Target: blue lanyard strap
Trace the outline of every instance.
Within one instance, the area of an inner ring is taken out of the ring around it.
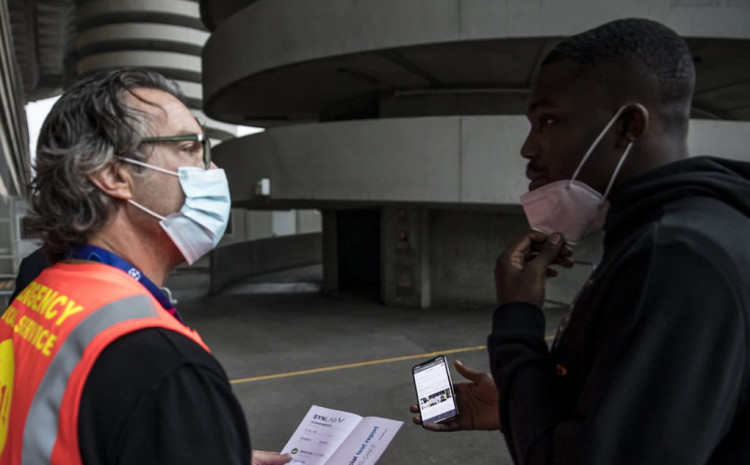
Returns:
[[[70,252],[66,257],[83,260],[94,261],[109,265],[122,270],[146,288],[165,310],[182,323],[182,320],[177,310],[172,304],[170,300],[162,290],[138,269],[127,261],[112,252],[99,247],[86,244],[88,245],[76,245],[72,246]]]

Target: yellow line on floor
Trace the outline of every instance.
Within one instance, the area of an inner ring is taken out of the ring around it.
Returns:
[[[230,381],[231,384],[238,384],[303,375],[347,369],[409,360],[416,359],[427,358],[443,354],[451,354],[475,351],[483,350],[487,349],[485,345],[476,346],[452,349],[419,354],[387,358],[361,362],[331,366],[290,372],[259,376],[235,379]],[[549,336],[544,339],[549,340],[553,337]]]
[[[275,374],[231,380],[231,384],[235,384],[274,379],[295,376],[354,368],[373,365],[389,363],[414,359],[425,358],[442,354],[450,354],[482,350],[486,349],[486,345],[477,346],[453,349],[413,355],[395,357],[333,366]]]

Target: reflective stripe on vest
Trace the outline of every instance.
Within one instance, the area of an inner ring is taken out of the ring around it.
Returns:
[[[210,352],[199,336],[166,312],[147,290],[125,272],[107,265],[95,263],[76,264],[58,263],[42,272],[11,304],[0,319],[0,465],[27,465],[32,464],[81,465],[78,431],[78,417],[81,398],[90,372],[102,352],[114,341],[127,334],[147,328],[160,328],[181,334]]]
[[[58,420],[62,401],[71,374],[80,361],[86,348],[94,337],[114,325],[131,320],[159,316],[149,295],[135,295],[104,305],[86,317],[68,336],[51,362],[31,403],[23,435],[23,444],[20,461],[23,465],[50,463],[53,451],[58,435]]]

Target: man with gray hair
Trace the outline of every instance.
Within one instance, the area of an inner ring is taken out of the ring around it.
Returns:
[[[43,249],[53,263],[21,291],[1,317],[0,338],[0,464],[219,464],[246,464],[252,457],[245,418],[224,371],[198,334],[187,327],[161,288],[172,269],[185,260],[190,264],[214,247],[225,231],[231,204],[225,173],[211,163],[209,143],[200,125],[184,104],[178,86],[157,73],[140,69],[124,69],[98,73],[77,83],[59,98],[41,129],[26,229],[43,241]],[[287,463],[291,457],[254,450],[251,461],[257,465]]]

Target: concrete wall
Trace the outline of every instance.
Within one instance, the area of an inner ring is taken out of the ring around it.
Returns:
[[[231,224],[219,245],[222,246],[244,241],[296,234],[321,232],[322,228],[320,212],[316,210],[286,210],[282,211],[268,210],[247,210],[240,208],[233,208],[231,214]]]
[[[528,225],[522,213],[500,213],[450,210],[430,210],[430,251],[432,304],[436,306],[462,306],[471,307],[495,304],[494,268],[496,259]],[[597,263],[601,256],[601,238],[593,237],[574,249],[574,259],[579,262],[571,270],[558,268],[558,277],[547,280],[546,305],[569,304],[593,270],[590,263]]]
[[[245,230],[241,240],[253,240],[273,237],[273,211],[249,211],[236,209],[243,212],[243,219],[242,223]]]
[[[254,197],[252,186],[259,178],[271,179],[271,195],[257,200],[262,205],[301,200],[315,207],[339,207],[351,202],[383,206],[382,239],[382,299],[386,304],[420,308],[447,305],[471,306],[490,305],[495,301],[492,274],[495,258],[526,225],[516,200],[526,190],[525,161],[517,154],[528,127],[523,117],[509,116],[414,118],[390,120],[353,121],[277,128],[222,144],[224,151],[217,155],[221,165],[227,167],[233,199],[252,204]],[[750,161],[750,124],[746,122],[691,120],[689,150],[696,155],[709,154]],[[570,302],[591,271],[591,263],[599,262],[600,244],[593,239],[576,250],[576,259],[583,263],[549,281],[549,304]],[[326,260],[324,288],[331,293],[338,289],[336,236],[328,248],[333,256]],[[410,219],[399,225],[399,207],[387,206],[390,202],[403,203]],[[409,231],[408,243],[397,242],[405,226]]]
[[[420,308],[435,306],[470,307],[493,306],[496,301],[494,281],[494,268],[496,259],[528,225],[519,207],[511,212],[496,212],[444,209],[403,208],[383,208],[382,219],[382,300],[387,305]],[[596,236],[575,247],[574,254],[575,266],[571,269],[558,268],[559,274],[556,278],[548,279],[546,296],[547,306],[568,305],[593,271],[593,265],[599,262],[602,251],[601,236]]]
[[[739,160],[750,161],[750,123],[739,121],[695,120],[691,120],[689,129],[688,140],[689,151],[692,156],[710,155]]]
[[[233,200],[237,202],[257,202],[267,208],[277,202],[301,201],[310,202],[313,208],[332,202],[389,202],[467,205],[517,205],[519,196],[528,188],[524,175],[525,160],[520,157],[519,151],[528,130],[528,122],[522,116],[465,116],[461,117],[437,117],[335,122],[322,124],[307,124],[278,128],[224,142],[215,151],[215,160],[227,171]],[[693,154],[712,154],[728,158],[750,160],[750,122],[691,120],[690,149]],[[255,184],[262,178],[270,179],[271,196],[257,197],[254,191]]]
[[[450,117],[411,118],[298,125],[274,129],[225,142],[215,149],[215,162],[227,171],[232,197],[236,202],[256,200],[260,205],[273,205],[275,201],[326,201],[423,202],[489,204],[514,204],[525,188],[524,163],[518,153],[528,125],[522,117]],[[262,178],[270,179],[271,191],[269,197],[258,197],[254,191],[255,184]]]
[[[220,247],[212,251],[210,255],[210,292],[215,293],[237,281],[253,276],[286,269],[321,263],[322,259],[322,237],[320,233],[310,233],[242,242]]]
[[[531,81],[544,55],[562,38],[617,18],[642,17],[660,21],[684,36],[696,57],[698,81],[693,117],[748,120],[747,68],[750,63],[750,4],[745,0],[557,0],[380,0],[376,2],[344,0],[276,0],[249,3],[217,24],[203,51],[204,111],[224,121],[272,128],[262,133],[226,142],[215,150],[215,161],[227,171],[235,207],[253,209],[325,208],[325,290],[336,291],[342,250],[348,250],[336,214],[346,209],[382,208],[380,226],[382,300],[389,304],[419,307],[434,305],[483,306],[494,302],[492,272],[495,258],[526,225],[517,202],[529,183],[524,176],[526,162],[518,153],[528,130],[525,111]],[[692,153],[750,160],[750,123],[694,121],[690,142]],[[592,268],[584,264],[550,282],[548,300],[563,304],[569,302]],[[596,263],[601,249],[595,241],[578,247],[576,258],[583,262]],[[270,182],[270,192],[258,196],[256,187],[261,179]],[[203,0],[205,5],[218,7],[220,0]]]
[[[296,220],[296,233],[301,234],[315,232],[322,232],[322,216],[320,211],[316,210],[295,210]]]

